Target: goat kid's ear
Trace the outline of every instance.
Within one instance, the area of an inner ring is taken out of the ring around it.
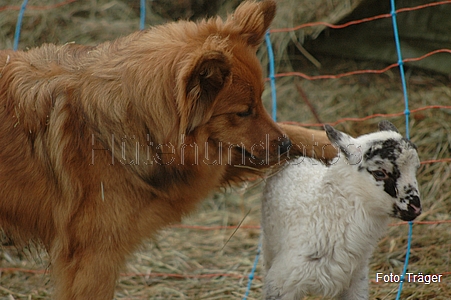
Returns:
[[[329,139],[333,144],[337,145],[342,153],[343,153],[349,164],[354,165],[359,164],[362,159],[362,152],[361,147],[355,139],[348,135],[342,132],[335,129],[331,126],[326,124],[324,128]]]
[[[274,18],[276,13],[276,2],[272,0],[268,0],[260,2],[250,1],[243,2],[236,10],[232,17],[232,21],[240,27],[240,35],[245,38],[250,46],[257,48],[263,41],[265,34]]]
[[[380,132],[381,131],[393,131],[399,133],[399,132],[395,125],[390,122],[386,120],[383,120],[378,124]]]
[[[187,134],[200,125],[204,124],[210,119],[213,112],[213,104],[218,95],[231,80],[231,59],[229,54],[221,50],[200,50],[199,53],[192,53],[188,63],[186,63],[179,74],[178,80],[179,96],[177,100],[177,106],[180,117],[180,134]]]

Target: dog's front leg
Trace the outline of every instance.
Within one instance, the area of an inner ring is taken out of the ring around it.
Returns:
[[[101,246],[101,241],[93,241],[93,245],[72,245],[69,251],[58,251],[56,248],[52,250],[52,275],[55,285],[55,289],[53,299],[64,300],[111,300],[114,296],[115,285],[119,275],[119,268],[124,265],[125,258],[118,254],[118,250],[113,251]]]
[[[305,128],[300,126],[282,123],[277,123],[286,134],[291,141],[292,145],[288,155],[293,156],[306,156],[311,157],[325,161],[329,161],[337,156],[337,151],[331,143],[324,130],[317,130]]]

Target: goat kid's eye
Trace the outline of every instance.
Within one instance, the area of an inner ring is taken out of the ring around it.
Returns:
[[[384,180],[388,178],[388,176],[384,171],[380,170],[375,170],[377,171],[372,171],[372,173],[373,177],[377,180]]]

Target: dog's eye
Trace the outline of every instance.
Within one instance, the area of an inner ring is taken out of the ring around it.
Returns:
[[[388,179],[388,176],[384,170],[376,170],[371,172],[373,176],[376,180],[383,180]]]
[[[249,116],[253,113],[252,108],[249,108],[248,110],[244,112],[236,113],[237,116],[241,117],[245,117]]]

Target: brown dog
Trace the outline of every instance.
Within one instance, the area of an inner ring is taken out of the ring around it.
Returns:
[[[217,188],[244,179],[248,175],[277,164],[290,145],[290,141],[264,110],[260,97],[263,90],[262,71],[255,54],[275,13],[275,1],[245,2],[225,22],[218,18],[196,23],[183,21],[153,28],[93,47],[70,44],[59,46],[49,44],[24,52],[0,51],[0,185],[0,227],[18,244],[34,240],[41,241],[50,254],[56,299],[112,299],[119,272],[127,255],[134,251],[144,238],[150,237],[159,229],[180,219],[194,208],[195,204]],[[330,143],[323,132],[305,130],[297,126],[282,125],[296,146],[292,149],[299,155],[315,134],[317,156],[321,154],[322,146]],[[335,150],[329,147],[325,158],[335,156]]]

